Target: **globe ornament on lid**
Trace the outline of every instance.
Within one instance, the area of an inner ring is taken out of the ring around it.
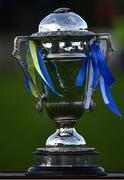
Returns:
[[[76,132],[74,126],[79,118],[82,117],[85,110],[93,111],[95,107],[93,100],[94,91],[98,87],[105,103],[108,108],[117,115],[121,116],[113,99],[109,88],[114,84],[115,80],[107,65],[107,61],[113,52],[111,37],[109,33],[95,33],[88,30],[87,23],[78,15],[70,11],[70,8],[59,8],[44,18],[39,25],[38,32],[34,33],[30,36],[22,36],[16,37],[14,44],[14,49],[13,54],[17,59],[25,75],[26,86],[30,94],[36,98],[38,102],[36,108],[40,113],[45,106],[48,115],[55,123],[57,127],[57,131],[47,139],[45,148],[38,148],[33,154],[37,161],[37,165],[28,169],[27,174],[59,173],[61,176],[64,172],[70,176],[72,172],[78,176],[82,174],[103,175],[105,174],[104,169],[97,165],[96,157],[99,153],[93,148],[87,147],[86,142],[82,136]]]

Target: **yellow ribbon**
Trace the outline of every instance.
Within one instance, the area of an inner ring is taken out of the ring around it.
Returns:
[[[27,57],[26,55],[27,61],[27,69],[31,77],[34,82],[35,86],[36,85],[36,81],[35,72],[34,66],[31,56],[29,52],[27,52]],[[32,94],[35,96],[33,97],[38,97],[38,96],[34,88],[34,87],[30,81],[29,80],[29,84]]]
[[[50,87],[49,83],[47,82],[44,76],[41,71],[38,61],[38,59],[36,49],[36,45],[34,41],[30,40],[29,42],[30,50],[33,62],[33,63],[35,67],[35,68],[39,74],[46,84]]]
[[[49,75],[48,77],[48,81],[42,72],[41,68],[39,64],[39,61],[37,53],[37,48],[36,43],[32,40],[30,40],[29,43],[29,50],[28,52],[29,54],[27,58],[28,60],[28,64],[30,68],[29,67],[28,72],[30,69],[30,72],[29,72],[33,80],[36,84],[35,76],[35,72],[34,69],[36,69],[36,70],[43,81],[43,84],[44,82],[46,86],[47,85],[56,95],[61,96],[54,88],[50,79],[49,80]],[[34,89],[31,84],[30,82],[31,87],[30,85],[31,88],[32,86],[32,90],[30,87],[31,92],[33,90],[32,94],[36,97],[36,95],[34,91]]]

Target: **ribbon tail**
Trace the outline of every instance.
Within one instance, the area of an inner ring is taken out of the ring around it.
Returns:
[[[102,77],[101,77],[100,81],[98,85],[99,88],[102,94],[103,98],[103,99],[109,110],[110,110],[117,115],[121,117],[122,117],[122,116],[117,107],[112,96],[108,86],[107,85]]]
[[[29,43],[29,49],[31,53],[33,61],[35,68],[39,75],[42,79],[43,84],[45,85],[55,93],[56,95],[61,96],[63,95],[60,94],[55,90],[50,78],[44,63],[43,60],[42,56],[39,49],[35,47],[37,46],[35,44],[34,42],[30,40]]]
[[[48,61],[50,64],[55,73],[56,78],[59,82],[61,87],[64,88],[64,81],[62,80],[58,71],[58,69],[55,63],[56,62],[53,62],[49,59]]]
[[[87,61],[85,62],[82,61],[82,63],[77,76],[76,79],[75,85],[81,87],[82,86],[86,76],[87,65]]]
[[[92,53],[91,56],[92,63],[93,69],[93,79],[92,86],[90,86],[94,89],[96,87],[99,74],[99,69],[97,63],[97,57],[96,53]]]
[[[107,85],[109,86],[107,87],[111,87],[115,82],[115,79],[107,66],[105,60],[105,58],[98,44],[99,43],[93,43],[91,46],[91,52],[92,56],[96,56],[97,58],[97,63],[99,71]]]
[[[88,75],[89,73],[88,82],[88,88],[86,94],[87,92],[86,96],[84,108],[87,109],[89,109],[91,101],[92,93],[92,86],[91,88],[93,81],[93,68],[91,58],[88,64],[87,69],[88,73],[89,71]]]
[[[25,63],[26,68],[30,75],[35,85],[36,83],[35,72],[33,63],[29,52],[27,52],[26,61],[26,65]],[[32,84],[26,75],[25,76],[25,83],[29,93],[33,95],[34,97],[38,97],[38,96]]]
[[[39,48],[36,48],[37,55],[38,59],[39,66],[42,73],[49,85],[49,87],[56,95],[61,96],[63,96],[59,94],[55,89],[53,85],[48,72],[46,68],[45,64],[43,60],[42,55]]]
[[[39,66],[42,73],[44,77],[50,86],[50,87],[54,88],[49,75],[43,60],[41,53],[39,48],[36,48],[36,51],[38,59]]]
[[[29,80],[27,76],[26,75],[24,76],[25,82],[26,87],[28,91],[32,96],[32,91],[31,90]]]

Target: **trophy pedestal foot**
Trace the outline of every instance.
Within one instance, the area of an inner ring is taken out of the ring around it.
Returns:
[[[54,147],[38,148],[36,152],[33,153],[37,163],[37,165],[33,166],[28,169],[26,174],[28,175],[32,174],[39,175],[46,175],[48,176],[53,175],[64,176],[62,177],[67,176],[69,177],[73,175],[77,176],[93,175],[97,176],[98,175],[105,175],[105,173],[104,169],[97,164],[96,157],[98,156],[99,152],[97,152],[94,148],[90,148],[82,146],[83,147],[79,146],[75,147],[76,146],[71,146],[69,147]]]
[[[91,176],[101,176],[105,175],[104,169],[102,167],[98,166],[81,167],[43,167],[36,165],[38,166],[33,166],[29,168],[26,174],[29,175],[41,175],[45,176],[44,175],[48,177],[54,175],[58,176],[58,177],[62,176],[60,177],[70,177],[75,176],[77,177],[90,175]]]

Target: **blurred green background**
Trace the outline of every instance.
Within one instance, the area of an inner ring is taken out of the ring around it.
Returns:
[[[116,0],[110,1],[94,0],[93,2],[89,1],[75,0],[72,1],[68,0],[47,0],[44,2],[43,0],[31,1],[18,1],[0,0],[0,21],[1,25],[0,30],[0,102],[0,171],[10,170],[19,171],[25,170],[34,163],[33,158],[31,153],[38,147],[44,147],[47,137],[54,132],[56,127],[48,117],[45,110],[42,115],[37,113],[35,109],[35,101],[28,93],[24,85],[23,74],[17,64],[15,59],[12,57],[11,52],[13,48],[13,40],[16,35],[29,35],[32,33],[37,32],[38,25],[41,19],[58,7],[69,7],[84,18],[87,22],[90,30],[101,32],[111,32],[117,53],[111,58],[109,65],[117,80],[117,82],[112,89],[113,96],[120,111],[124,114],[124,71],[123,73],[124,65],[124,47],[123,49],[124,41],[124,3],[122,0],[114,1]],[[94,147],[101,152],[99,159],[100,164],[108,171],[124,171],[124,119],[121,119],[108,110],[104,104],[101,95],[97,89],[94,95],[94,100],[97,106],[93,113],[85,112],[84,116],[78,122],[76,126],[77,131],[82,134],[86,141],[88,146]]]

